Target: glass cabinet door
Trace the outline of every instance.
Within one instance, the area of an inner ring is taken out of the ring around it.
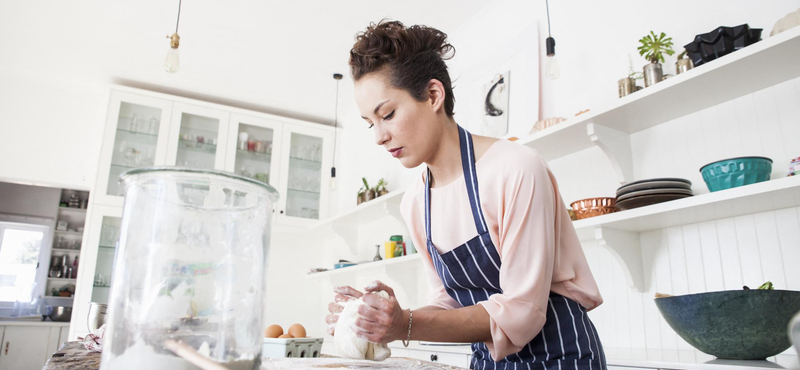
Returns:
[[[223,169],[225,161],[224,145],[227,135],[228,113],[211,109],[175,103],[173,110],[173,130],[174,134],[171,138],[170,164],[182,167],[205,169]]]
[[[100,227],[100,236],[92,289],[91,301],[101,303],[107,304],[109,298],[111,279],[119,236],[121,221],[121,217],[113,217],[103,215]]]
[[[264,119],[236,114],[232,114],[231,121],[230,141],[236,143],[235,155],[229,156],[226,166],[227,171],[270,184],[277,188],[276,180],[279,174],[279,155],[280,151],[281,129],[282,124]]]
[[[278,191],[281,197],[278,205],[277,220],[280,224],[298,226],[306,226],[326,217],[329,193],[328,189],[329,185],[332,150],[332,136],[328,130],[285,124],[283,128],[283,135],[281,155],[282,156]]]
[[[119,175],[128,170],[135,168],[153,166],[159,164],[163,164],[166,153],[166,144],[167,128],[170,117],[172,102],[123,92],[113,91],[108,116],[102,156],[101,157],[101,170],[98,177],[98,201],[103,204],[122,205],[122,198],[125,190],[119,182]]]

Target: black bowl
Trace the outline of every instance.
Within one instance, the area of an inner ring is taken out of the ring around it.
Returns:
[[[720,27],[708,33],[696,35],[694,41],[684,46],[687,52],[687,56],[692,60],[695,66],[699,66],[705,63],[760,41],[762,29],[750,29],[748,23],[734,27]]]
[[[788,334],[788,326],[792,317],[800,311],[800,292],[776,290],[736,290],[694,294],[654,299],[657,307],[669,325],[688,343],[702,352],[724,359],[759,360],[779,354],[791,346]]]

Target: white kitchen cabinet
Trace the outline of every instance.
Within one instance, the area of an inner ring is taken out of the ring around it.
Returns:
[[[169,128],[173,105],[171,101],[131,92],[112,90],[108,110],[100,157],[99,168],[96,185],[93,193],[93,203],[122,206],[124,189],[118,182],[120,174],[130,169],[164,164],[166,158]]]
[[[81,255],[81,263],[78,272],[71,324],[70,338],[74,338],[79,335],[84,335],[88,332],[87,323],[90,302],[108,303],[111,278],[113,271],[114,261],[122,213],[122,208],[102,205],[94,205],[89,219],[91,226],[88,233],[88,238],[83,245]]]
[[[167,153],[167,165],[203,169],[223,170],[225,166],[225,159],[229,142],[228,137],[228,128],[230,113],[224,110],[177,102],[173,104],[172,115]]]
[[[283,130],[282,149],[280,153],[281,160],[278,190],[280,194],[278,205],[277,223],[285,225],[300,226],[308,226],[327,216],[329,192],[330,170],[332,163],[333,147],[332,136],[330,132],[302,126],[284,125]]]
[[[59,340],[57,335],[51,339],[51,327],[45,326],[5,326],[0,347],[0,369],[29,370],[39,370],[45,365],[46,361],[50,354],[48,350],[53,347],[51,342]]]

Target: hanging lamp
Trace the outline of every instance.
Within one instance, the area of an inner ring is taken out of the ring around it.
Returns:
[[[170,41],[170,48],[164,63],[164,69],[169,73],[177,73],[180,67],[180,63],[178,51],[180,41],[180,37],[178,34],[178,28],[180,17],[181,4],[181,0],[179,0],[179,6],[175,33],[167,37]]]
[[[335,164],[336,146],[338,126],[338,108],[339,86],[339,81],[343,78],[342,74],[334,73],[333,77],[336,81],[336,93],[335,104],[334,127],[333,156],[329,186],[329,191],[335,191],[337,187],[336,171]]]
[[[555,39],[552,37],[550,29],[549,4],[549,0],[546,0],[547,13],[548,29],[548,36],[546,40],[546,54],[547,52],[545,71],[545,76],[550,79],[554,80],[559,78],[561,71],[560,66],[556,58],[555,49]]]

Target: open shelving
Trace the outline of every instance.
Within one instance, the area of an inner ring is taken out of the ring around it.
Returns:
[[[407,265],[419,263],[420,256],[417,252],[406,256],[399,257],[378,261],[360,264],[348,267],[321,272],[308,274],[307,278],[313,279],[318,278],[327,278],[338,275],[344,275],[356,273],[364,271],[375,271],[380,269],[384,269],[389,266],[394,266]]]
[[[797,63],[800,58],[800,26],[771,37],[634,93],[621,98],[606,106],[569,119],[554,126],[528,136],[520,138],[517,142],[535,149],[548,161],[592,147],[599,147],[608,158],[620,183],[633,181],[630,139],[631,134],[795,78],[800,77],[800,68]]]

